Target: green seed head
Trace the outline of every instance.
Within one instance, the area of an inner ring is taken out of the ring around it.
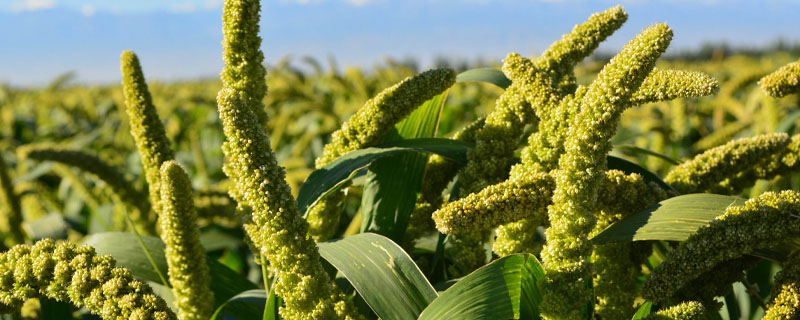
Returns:
[[[177,319],[164,300],[155,294],[147,284],[134,279],[129,270],[115,267],[115,261],[109,256],[98,256],[92,247],[80,247],[68,242],[55,242],[49,239],[44,239],[32,245],[20,245],[0,254],[0,308],[6,311],[18,310],[26,299],[44,297],[69,302],[76,306],[84,307],[94,314],[106,319],[149,319],[160,320]]]
[[[193,202],[193,196],[191,182],[184,170],[174,161],[167,161],[162,164],[160,172],[162,177],[161,190],[162,213],[159,218],[161,230],[161,237],[166,246],[165,253],[168,265],[169,280],[176,298],[179,320],[193,320],[208,319],[213,312],[214,299],[209,287],[210,279],[209,272],[205,257],[205,251],[200,242],[195,208]]]
[[[126,109],[132,134],[142,159],[142,163],[149,190],[150,202],[157,215],[161,212],[159,202],[160,179],[159,172],[161,164],[165,161],[174,159],[174,154],[172,150],[164,128],[155,108],[137,57],[132,51],[123,51],[121,58],[121,65],[123,78],[122,86],[126,104]],[[155,225],[156,217],[149,212],[143,212],[152,225]],[[153,233],[154,229],[146,231]]]
[[[225,64],[221,76],[223,87],[232,89],[241,95],[262,126],[266,128],[267,116],[264,106],[263,100],[267,92],[266,75],[266,69],[263,65],[264,56],[260,49],[261,39],[258,35],[259,31],[260,9],[260,2],[256,0],[229,0],[224,2],[223,11],[223,60]]]
[[[759,82],[759,84],[763,90],[771,96],[776,97],[782,97],[800,91],[800,62],[794,62],[784,66],[764,77]]]

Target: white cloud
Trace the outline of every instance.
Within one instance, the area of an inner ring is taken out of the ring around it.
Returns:
[[[172,12],[179,13],[191,13],[196,11],[196,7],[194,3],[190,2],[182,2],[184,3],[180,3],[172,5],[171,10]]]
[[[96,10],[94,6],[90,4],[86,4],[82,6],[80,10],[81,12],[84,16],[89,17],[93,16],[96,12]]]
[[[11,4],[10,8],[12,12],[37,11],[49,9],[55,7],[56,3],[55,0],[25,0],[21,1],[18,1]]]
[[[223,3],[223,0],[206,0],[205,3],[205,8],[208,9],[216,9],[222,7]]]
[[[355,6],[360,6],[365,5],[371,2],[371,0],[347,0],[347,2]]]

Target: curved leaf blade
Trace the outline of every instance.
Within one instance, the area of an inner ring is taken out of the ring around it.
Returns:
[[[642,320],[646,318],[650,315],[652,307],[652,302],[648,301],[647,301],[638,308],[636,312],[632,318],[632,320]]]
[[[724,212],[728,207],[733,206],[743,205],[746,200],[738,197],[710,194],[688,194],[665,200],[649,208],[627,217],[609,227],[596,236],[591,240],[596,244],[627,241],[652,240],[683,241],[700,228],[706,225]]]
[[[614,149],[619,151],[627,155],[637,156],[638,155],[643,155],[652,156],[663,160],[673,165],[678,165],[679,163],[678,161],[664,154],[660,153],[633,145],[625,144],[620,145],[615,145]]]
[[[396,142],[382,144],[378,146],[357,150],[346,154],[330,163],[322,168],[312,172],[300,188],[297,199],[298,203],[298,208],[302,214],[320,198],[335,190],[359,171],[367,167],[376,160],[388,156],[414,152],[434,153],[461,163],[466,163],[466,152],[472,148],[472,144],[460,141],[440,138],[424,138],[420,139],[402,140]]]
[[[502,71],[491,68],[478,68],[465,71],[457,75],[456,82],[483,82],[495,85],[504,89],[511,85],[511,80],[506,77]]]
[[[264,289],[254,289],[242,292],[232,297],[217,308],[211,318],[212,319],[242,319],[260,319],[265,309],[267,302],[268,296]]]
[[[342,239],[319,243],[320,255],[343,274],[377,315],[383,320],[411,320],[416,319],[425,307],[433,301],[438,295],[414,262],[403,249],[386,237],[371,233],[364,233]]]
[[[395,155],[378,159],[370,165],[365,178],[361,206],[361,232],[372,232],[386,236],[396,242],[401,242],[407,226],[410,215],[414,208],[418,191],[420,191],[428,155],[415,152]],[[388,143],[412,139],[431,138],[435,136],[437,130],[440,114],[447,96],[447,91],[423,103],[383,138],[383,143]]]
[[[518,254],[504,257],[488,264],[468,275],[445,291],[424,310],[418,320],[451,319],[477,320],[534,319],[539,319],[538,305],[541,301],[541,296],[539,290],[539,284],[544,278],[543,268],[535,256],[528,254]]]

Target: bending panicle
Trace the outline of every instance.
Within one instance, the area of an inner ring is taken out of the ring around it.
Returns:
[[[706,312],[705,308],[701,303],[693,301],[688,302],[684,302],[674,306],[659,311],[645,318],[647,320],[699,320],[706,319]]]
[[[318,169],[348,152],[371,146],[379,143],[385,134],[394,128],[395,124],[410,114],[413,110],[426,101],[450,88],[455,82],[455,71],[447,68],[430,70],[405,79],[399,83],[386,89],[370,100],[343,124],[340,129],[331,134],[331,142],[324,147],[322,156],[316,160],[315,164]],[[339,205],[344,198],[343,188],[329,195],[313,207],[308,209],[307,219],[311,226],[310,231],[316,240],[320,241],[327,240],[336,229],[340,212]]]
[[[672,30],[664,24],[658,24],[646,29],[624,47],[622,51],[604,67],[581,100],[580,111],[571,122],[564,153],[559,160],[559,167],[555,175],[556,186],[553,197],[553,203],[548,212],[551,227],[546,230],[547,242],[541,254],[546,276],[543,288],[542,314],[545,319],[574,319],[582,317],[584,306],[592,300],[592,289],[584,287],[584,282],[591,277],[591,267],[586,260],[591,255],[592,247],[587,237],[596,224],[591,209],[595,204],[598,185],[606,166],[606,156],[611,148],[610,140],[616,132],[618,122],[622,112],[631,106],[630,98],[653,68],[656,60],[666,49],[672,37]]]
[[[656,268],[645,281],[642,291],[642,296],[651,301],[663,301],[695,278],[723,262],[741,257],[752,252],[756,249],[772,247],[776,243],[800,233],[800,225],[797,221],[797,217],[800,213],[800,193],[792,191],[784,191],[780,193],[769,192],[748,201],[742,206],[734,206],[727,209],[725,213],[692,235],[677,248],[669,253],[666,260]]]
[[[135,279],[128,269],[115,267],[115,262],[109,255],[97,256],[93,248],[86,246],[80,247],[68,242],[55,242],[50,239],[43,239],[32,245],[18,245],[5,252],[0,254],[0,312],[6,313],[18,310],[27,299],[44,297],[64,301],[68,301],[78,307],[84,307],[94,314],[106,319],[139,319],[170,320],[177,319],[164,300],[155,294],[147,284]]]
[[[784,268],[775,276],[773,288],[768,306],[763,319],[769,320],[784,319],[794,319],[800,316],[800,251],[794,251],[783,265]]]
[[[740,139],[731,141],[722,146],[710,149],[690,160],[684,162],[670,171],[664,180],[682,193],[693,193],[705,191],[717,184],[738,174],[749,170],[783,149],[789,144],[790,138],[784,133],[775,133]]]
[[[700,72],[676,70],[666,70],[655,69],[647,77],[631,99],[634,105],[639,105],[653,102],[670,100],[678,98],[699,97],[714,94],[719,91],[719,82],[714,78],[704,73]]]
[[[151,210],[150,202],[146,201],[146,196],[133,187],[134,182],[128,179],[117,169],[95,155],[81,151],[69,149],[48,144],[25,145],[18,149],[18,153],[21,158],[33,159],[43,161],[51,161],[63,164],[92,174],[107,184],[113,193],[119,200],[135,209],[130,215],[131,220],[144,232],[148,234],[153,234],[154,226],[150,224],[149,214]]]
[[[786,65],[762,78],[759,82],[759,84],[763,90],[771,96],[779,98],[794,93],[800,92],[800,60]]]

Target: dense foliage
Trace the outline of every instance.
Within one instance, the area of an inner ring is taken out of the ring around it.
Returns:
[[[420,72],[410,65],[389,61],[368,71],[303,60],[304,72],[287,60],[265,67],[260,49],[258,0],[225,0],[223,22],[225,67],[219,80],[164,84],[147,81],[141,66],[149,60],[126,50],[121,57],[121,86],[72,86],[67,75],[40,89],[0,86],[0,190],[0,310],[10,318],[69,319],[99,317],[118,319],[615,319],[800,318],[800,222],[800,129],[800,61],[788,54],[718,56],[708,61],[658,60],[675,35],[665,23],[644,29],[610,60],[585,59],[628,18],[620,5],[592,15],[536,58],[511,53],[495,67],[478,66],[460,73],[445,66]]]

